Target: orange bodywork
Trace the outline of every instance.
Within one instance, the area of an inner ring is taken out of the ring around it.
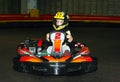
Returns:
[[[85,46],[84,45],[78,53],[79,54],[83,53],[86,54],[90,54],[90,51],[88,47]]]
[[[82,56],[77,58],[76,58],[71,61],[72,62],[87,62],[85,61],[89,62],[92,62],[93,61],[91,57],[89,56]]]
[[[41,58],[43,58],[49,61],[50,62],[64,62],[72,56],[64,56],[58,59],[50,56],[44,56]],[[24,56],[20,58],[20,61],[23,62],[44,62],[39,58],[37,58],[33,56]]]
[[[64,62],[70,58],[72,57],[70,56],[64,56],[60,58],[55,58],[51,56],[43,56],[41,57],[49,61],[50,62]],[[43,62],[41,59],[33,56],[24,56],[20,58],[20,61],[23,62]],[[75,63],[84,62],[92,62],[92,58],[88,56],[82,56],[77,58],[76,58],[71,61],[71,63]]]
[[[72,56],[64,56],[60,58],[55,58],[51,56],[43,56],[43,58],[49,60],[49,62],[64,62]]]
[[[24,56],[20,58],[20,61],[23,62],[42,62],[42,60],[36,57],[32,56]]]
[[[60,49],[61,45],[61,40],[59,39],[55,39],[54,42],[54,49],[56,52],[60,52],[60,51],[61,47]]]
[[[49,61],[50,62],[64,62],[72,56],[64,56],[58,59],[59,58],[55,58],[51,56],[43,56],[41,57]],[[43,62],[41,59],[33,56],[24,56],[20,58],[20,61],[23,62]]]
[[[27,49],[29,48],[23,47],[25,48],[18,47],[18,48],[17,52],[22,55],[26,54],[24,53],[26,52],[30,54],[33,54]]]

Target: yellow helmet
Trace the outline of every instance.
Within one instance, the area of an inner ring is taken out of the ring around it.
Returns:
[[[64,18],[69,19],[69,16],[64,12],[57,12],[54,17],[56,19],[66,19]]]
[[[58,11],[54,16],[53,22],[53,26],[55,30],[61,30],[68,26],[69,16],[68,14],[62,11]],[[62,25],[58,26],[56,24],[56,20],[59,19],[64,20],[64,23]]]

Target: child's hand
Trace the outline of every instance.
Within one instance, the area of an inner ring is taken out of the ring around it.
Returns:
[[[47,33],[46,36],[46,40],[49,41],[50,41],[49,38],[49,33]]]
[[[72,42],[73,41],[73,37],[71,35],[67,35],[66,37],[68,40],[68,42]]]

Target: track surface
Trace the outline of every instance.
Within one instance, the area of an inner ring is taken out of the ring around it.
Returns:
[[[120,27],[118,28],[111,27],[111,28],[104,26],[100,25],[103,27],[98,26],[100,27],[94,26],[96,27],[76,27],[72,28],[73,35],[75,40],[85,43],[91,50],[91,52],[94,56],[98,58],[98,70],[95,72],[90,73],[82,75],[70,76],[40,76],[24,73],[17,72],[13,70],[12,65],[12,58],[16,56],[16,46],[27,37],[34,38],[45,38],[46,28],[44,29],[40,27],[30,28],[21,27],[21,28],[12,28],[13,27],[7,28],[1,28],[0,31],[0,82],[120,82]]]

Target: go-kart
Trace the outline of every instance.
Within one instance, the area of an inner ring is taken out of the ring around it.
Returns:
[[[91,56],[89,48],[83,44],[78,42],[73,43],[71,48],[67,45],[65,41],[66,41],[66,33],[58,31],[54,31],[56,32],[52,32],[48,35],[50,35],[50,43],[52,44],[46,47],[46,42],[42,39],[33,40],[31,39],[26,39],[21,43],[17,46],[17,56],[13,58],[13,68],[17,71],[21,72],[25,72],[37,74],[51,75],[55,75],[72,74],[81,74],[96,71],[97,69],[97,60],[96,58]]]

